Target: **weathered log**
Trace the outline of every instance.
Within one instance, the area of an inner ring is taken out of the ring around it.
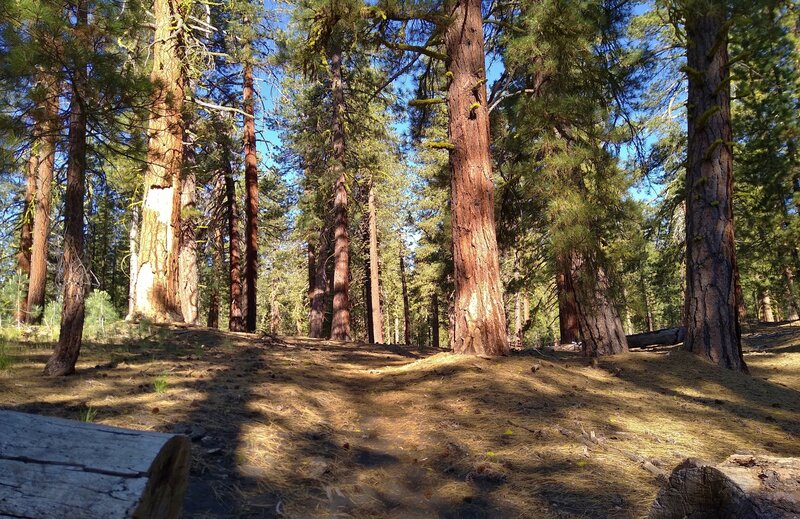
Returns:
[[[688,459],[679,465],[672,473],[667,484],[661,489],[649,513],[649,519],[691,519],[720,518],[784,519],[800,517],[800,458],[781,458],[745,455],[733,455],[719,465],[713,466],[696,459]]]
[[[0,411],[0,518],[72,519],[175,518],[180,517],[187,480],[190,458],[190,446],[187,437],[160,433],[131,430],[9,411]]]
[[[683,342],[685,334],[685,327],[677,327],[658,330],[651,332],[640,333],[626,336],[630,348],[641,348],[649,346],[664,345],[674,345]]]

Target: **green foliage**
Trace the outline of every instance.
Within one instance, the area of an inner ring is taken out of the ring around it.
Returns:
[[[86,406],[79,411],[78,420],[87,423],[91,423],[95,421],[97,416],[97,410],[91,406]]]
[[[166,392],[169,386],[168,378],[164,375],[162,375],[154,379],[153,384],[153,388],[156,393],[161,394]]]
[[[108,293],[101,290],[94,290],[86,297],[86,314],[84,328],[84,336],[89,337],[103,338],[106,334],[109,326],[120,320],[120,318],[114,306]]]

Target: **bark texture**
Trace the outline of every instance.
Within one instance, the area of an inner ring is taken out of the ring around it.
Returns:
[[[330,338],[336,340],[351,340],[349,287],[350,281],[350,263],[349,252],[350,242],[348,228],[348,198],[344,165],[345,157],[345,144],[344,121],[345,114],[344,93],[344,83],[342,67],[342,55],[340,49],[334,49],[330,56],[332,103],[333,114],[332,121],[333,169],[335,178],[333,215],[334,219],[334,244],[333,305],[333,313]]]
[[[587,356],[600,356],[628,352],[626,335],[616,308],[610,298],[610,283],[604,268],[594,257],[574,249],[568,256],[569,265],[567,279],[567,287],[574,292],[577,320],[583,354]]]
[[[494,190],[490,149],[489,117],[487,103],[483,25],[480,0],[457,0],[452,5],[451,17],[445,33],[445,44],[447,53],[446,68],[451,75],[447,96],[448,118],[448,133],[450,145],[452,233],[455,284],[453,352],[465,354],[490,355],[504,355],[509,352],[505,311],[503,302],[494,212]]]
[[[310,271],[310,283],[309,296],[310,302],[309,325],[309,336],[313,338],[322,338],[324,331],[325,315],[328,302],[329,290],[329,284],[327,274],[327,264],[330,253],[330,242],[327,229],[321,229],[319,239],[319,246],[313,268],[313,275]]]
[[[775,322],[775,316],[773,311],[773,307],[771,297],[769,291],[765,289],[762,289],[759,294],[759,317],[762,322],[770,323]]]
[[[643,333],[628,335],[627,338],[629,348],[639,348],[657,345],[672,345],[682,343],[685,337],[685,328],[681,327],[677,327],[654,331],[650,331]]]
[[[556,261],[556,285],[558,301],[560,340],[561,344],[569,344],[578,341],[579,332],[578,327],[577,304],[576,306],[575,295],[572,285],[568,279],[568,274],[569,266],[567,257],[561,254]]]
[[[789,304],[789,312],[787,318],[788,320],[792,321],[800,319],[800,315],[797,313],[799,308],[797,298],[794,280],[794,275],[791,268],[788,265],[784,267],[783,272],[784,278],[786,282],[786,291]]]
[[[258,206],[258,172],[256,148],[254,82],[252,63],[247,62],[244,69],[243,107],[245,112],[244,123],[245,179],[245,274],[246,309],[245,330],[254,333],[257,324],[256,283],[258,272],[258,233],[257,228]]]
[[[672,472],[667,483],[659,492],[648,515],[649,519],[680,519],[684,518],[703,519],[719,518],[788,519],[800,516],[800,459],[744,455],[733,455],[715,467],[696,459],[687,459]]]
[[[213,276],[211,281],[207,319],[207,326],[210,328],[219,328],[220,302],[220,293],[217,275],[221,274],[224,270],[223,253],[224,255],[223,235],[219,221],[214,221],[213,226],[213,237],[211,254],[212,258]]]
[[[39,148],[35,185],[33,228],[31,247],[30,274],[26,304],[27,308],[26,323],[41,323],[46,292],[48,243],[51,219],[51,187],[53,180],[58,125],[60,86],[58,80],[46,74],[41,74],[40,79],[47,94],[35,116],[35,135]]]
[[[436,349],[440,348],[439,311],[438,295],[435,291],[432,296],[431,307],[431,316],[432,338],[432,347]]]
[[[242,305],[241,247],[241,238],[239,230],[239,213],[236,201],[235,188],[233,173],[230,169],[229,162],[224,161],[228,169],[225,173],[225,192],[229,242],[229,284],[230,288],[229,313],[229,331],[245,331],[245,326]]]
[[[32,230],[34,208],[33,204],[36,190],[36,177],[38,166],[38,151],[33,150],[29,158],[26,174],[26,188],[23,201],[24,207],[20,223],[20,239],[17,257],[17,267],[20,285],[26,286],[30,275],[31,259],[31,250],[33,238]],[[17,307],[15,311],[15,319],[18,324],[24,321],[28,312],[27,301],[27,291],[24,297],[18,297]]]
[[[738,316],[737,275],[732,198],[732,144],[726,13],[726,2],[715,0],[702,8],[690,9],[686,17],[688,96],[688,141],[686,187],[686,331],[685,349],[721,366],[735,370],[747,370],[741,351],[740,325]]]
[[[35,517],[39,519],[149,518],[156,519],[171,519],[180,517],[191,457],[189,440],[185,437],[154,432],[138,431],[0,410],[0,436],[3,440],[0,461],[0,517]]]
[[[401,246],[399,257],[399,263],[401,284],[403,303],[404,340],[404,344],[407,345],[411,343],[410,333],[411,329],[410,320],[410,315],[409,300],[407,284],[405,264],[405,256],[403,247]]]
[[[128,296],[128,313],[125,319],[127,321],[135,320],[136,283],[136,277],[138,270],[138,250],[139,236],[140,214],[139,206],[133,206],[131,209],[131,221],[129,231],[129,275],[130,273]]]
[[[63,297],[59,339],[54,352],[45,365],[44,374],[50,376],[62,376],[72,374],[80,352],[85,315],[85,299],[89,281],[88,269],[85,264],[84,247],[84,205],[87,131],[87,115],[84,95],[86,86],[86,66],[77,66],[72,75],[67,175],[64,214]],[[82,31],[86,29],[88,18],[86,2],[77,2],[76,31]]]
[[[196,231],[197,219],[196,215],[197,199],[194,150],[191,137],[187,137],[187,145],[184,151],[184,172],[181,184],[181,208],[179,256],[179,301],[183,321],[189,324],[196,324],[199,316],[199,275],[197,259],[197,246]]]
[[[369,234],[369,309],[371,317],[372,342],[379,344],[384,343],[383,328],[383,317],[380,298],[380,280],[376,209],[375,196],[373,182],[370,181],[368,200]]]
[[[184,5],[176,0],[154,0],[155,35],[152,48],[153,64],[151,79],[156,86],[151,105],[148,130],[147,170],[145,174],[144,198],[136,280],[134,315],[160,322],[180,321],[182,316],[179,301],[178,259],[180,240],[181,169],[183,161],[184,122],[182,113],[185,91],[184,50],[178,28],[182,22]]]

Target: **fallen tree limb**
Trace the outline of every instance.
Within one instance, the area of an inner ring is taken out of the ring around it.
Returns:
[[[674,345],[683,342],[685,335],[685,327],[677,327],[675,328],[669,328],[655,331],[629,335],[626,337],[629,347],[634,348],[642,348],[652,346]]]

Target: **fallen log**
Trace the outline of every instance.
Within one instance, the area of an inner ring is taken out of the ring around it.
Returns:
[[[637,334],[627,335],[628,346],[632,348],[641,348],[650,346],[667,345],[674,345],[683,342],[685,335],[685,327],[675,327]]]
[[[733,455],[719,465],[713,466],[696,459],[687,459],[672,472],[667,483],[660,491],[649,513],[649,519],[716,518],[786,519],[800,517],[800,458],[781,458],[745,455]]]
[[[101,425],[0,410],[0,518],[74,519],[177,518],[181,513],[190,460],[190,445],[186,436],[123,429]]]

